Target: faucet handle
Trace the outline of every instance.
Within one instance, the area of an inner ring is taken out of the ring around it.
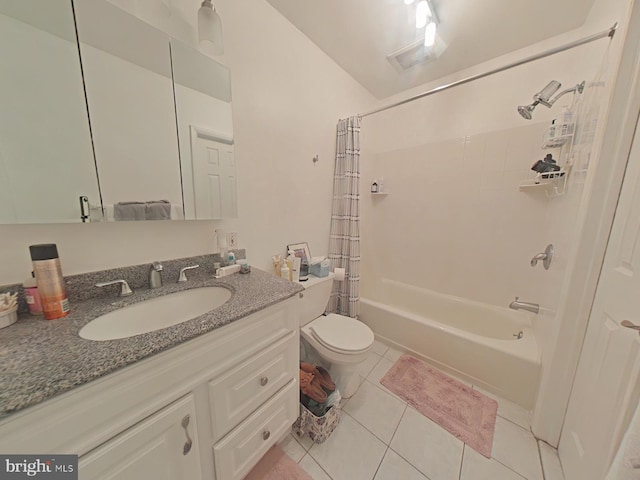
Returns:
[[[533,268],[537,265],[538,261],[542,261],[545,270],[549,269],[551,264],[554,252],[554,248],[552,244],[548,244],[545,251],[537,254],[531,259],[530,264]]]
[[[156,261],[152,262],[152,269],[159,272],[162,271],[163,271],[163,265],[159,262]]]
[[[186,271],[189,270],[199,268],[199,264],[194,265],[185,267],[180,270],[179,275],[178,283],[180,283],[187,282]]]
[[[118,295],[120,297],[124,297],[132,295],[134,293],[127,283],[124,279],[120,279],[112,281],[106,282],[101,282],[94,285],[98,287],[103,287],[112,285],[116,284],[120,284],[120,291]]]

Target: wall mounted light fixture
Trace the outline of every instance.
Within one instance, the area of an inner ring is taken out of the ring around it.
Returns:
[[[198,36],[200,44],[207,43],[212,45],[212,52],[216,55],[222,55],[224,51],[222,28],[221,20],[211,0],[204,0],[201,5],[198,11]]]

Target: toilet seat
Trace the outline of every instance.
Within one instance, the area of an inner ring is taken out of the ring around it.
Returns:
[[[361,353],[370,349],[374,341],[374,334],[368,326],[358,320],[338,314],[330,314],[318,318],[309,324],[309,330],[314,339],[319,342],[322,346],[334,352],[349,355]]]

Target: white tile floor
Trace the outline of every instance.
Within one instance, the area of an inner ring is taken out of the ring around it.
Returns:
[[[368,360],[361,365],[360,372],[363,382],[356,394],[344,404],[340,424],[324,444],[314,444],[308,437],[300,438],[290,434],[281,444],[282,449],[315,480],[564,480],[557,452],[542,442],[538,443],[529,430],[530,413],[513,403],[483,392],[497,399],[499,406],[491,460],[486,459],[383,387],[379,381],[402,353],[377,341]]]

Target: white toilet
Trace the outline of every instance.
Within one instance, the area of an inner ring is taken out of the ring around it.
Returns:
[[[301,283],[305,288],[300,319],[301,337],[320,357],[329,367],[329,371],[343,398],[349,398],[354,394],[359,385],[358,365],[365,360],[373,347],[374,339],[374,334],[368,326],[356,319],[336,314],[323,315],[331,293],[334,274],[330,273],[328,277],[319,278],[311,275],[307,281]]]

